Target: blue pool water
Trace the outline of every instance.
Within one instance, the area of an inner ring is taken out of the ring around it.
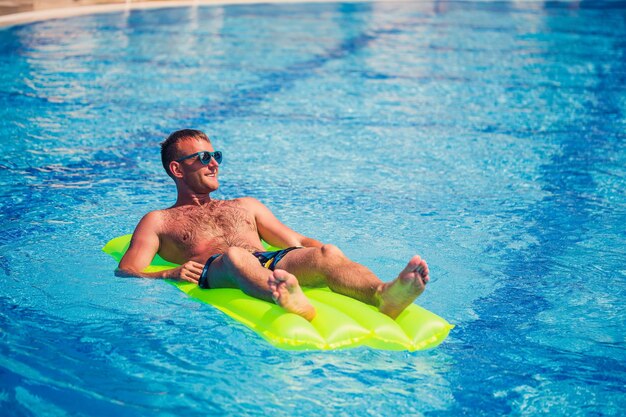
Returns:
[[[197,7],[121,12],[48,21],[0,29],[0,222],[0,414],[4,416],[397,415],[485,415],[622,416],[626,410],[626,4],[622,2],[520,2],[471,3],[311,4]],[[432,351],[411,353],[359,349],[329,352],[291,352],[276,350],[251,331],[208,306],[190,301],[180,290],[159,281],[114,278],[115,263],[99,250],[110,238],[130,232],[144,213],[174,203],[174,187],[159,165],[158,144],[170,131],[185,127],[205,129],[225,155],[219,199],[250,195],[262,200],[287,224],[305,234],[336,245],[389,281],[414,252],[428,259],[433,279],[418,303],[458,325],[444,344]]]

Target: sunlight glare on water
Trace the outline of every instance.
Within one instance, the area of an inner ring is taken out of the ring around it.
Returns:
[[[137,10],[46,21],[0,29],[0,102],[2,145],[0,160],[0,216],[3,238],[0,242],[0,414],[10,416],[53,415],[139,416],[144,415],[504,415],[623,416],[625,385],[626,170],[625,119],[626,5],[622,2],[566,2],[449,2],[244,5]],[[176,189],[161,167],[158,144],[172,131],[187,127],[204,129],[225,156],[217,198],[257,197],[288,225],[307,236],[338,245],[351,258],[368,266],[385,281],[391,280],[415,252],[427,259],[433,280],[417,303],[457,325],[446,341],[433,351],[410,353],[359,349],[327,352],[278,351],[246,327],[160,281],[114,278],[115,262],[99,250],[110,238],[131,232],[144,213],[174,204]]]

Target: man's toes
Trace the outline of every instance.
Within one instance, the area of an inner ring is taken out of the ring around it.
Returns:
[[[299,288],[299,284],[296,277],[288,272],[283,270],[276,270],[274,274],[277,280],[279,280],[279,286],[284,286],[286,290],[290,292],[297,288]]]
[[[419,265],[421,261],[422,261],[420,256],[418,255],[414,255],[410,260],[406,266],[401,272],[400,275],[405,275],[415,271],[416,269]]]
[[[272,274],[268,279],[268,285],[271,290],[274,291],[276,290],[278,283],[274,278]]]
[[[282,282],[286,282],[290,275],[287,271],[279,269],[276,269],[272,275],[277,282],[278,283]]]
[[[288,289],[286,283],[283,281],[274,281],[274,285],[270,285],[270,289],[272,298],[275,302],[279,303],[282,299],[283,302],[288,294]]]
[[[417,266],[415,270],[417,273],[423,277],[430,274],[429,273],[428,266],[424,260],[421,260],[419,264]]]

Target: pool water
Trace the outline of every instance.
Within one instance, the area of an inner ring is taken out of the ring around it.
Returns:
[[[505,415],[622,416],[626,411],[626,20],[625,2],[392,2],[215,6],[129,11],[46,21],[0,29],[0,222],[0,414],[6,416],[385,415]],[[99,250],[110,238],[130,232],[144,213],[173,204],[176,189],[161,167],[157,146],[171,131],[188,127],[204,129],[225,156],[218,199],[250,195],[263,201],[282,221],[304,234],[341,247],[347,255],[390,281],[415,252],[428,259],[433,279],[418,303],[457,325],[443,345],[426,352],[389,352],[364,348],[327,352],[289,352],[275,349],[249,329],[161,281],[115,278],[115,262]]]

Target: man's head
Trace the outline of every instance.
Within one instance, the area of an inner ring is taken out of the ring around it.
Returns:
[[[185,186],[195,193],[208,193],[216,190],[219,185],[217,178],[219,164],[216,158],[220,159],[217,155],[213,154],[214,150],[210,141],[206,134],[198,130],[184,129],[172,133],[161,145],[161,156],[163,166],[169,176],[173,178],[178,187]],[[211,159],[205,154],[198,154],[202,152],[211,152]]]

